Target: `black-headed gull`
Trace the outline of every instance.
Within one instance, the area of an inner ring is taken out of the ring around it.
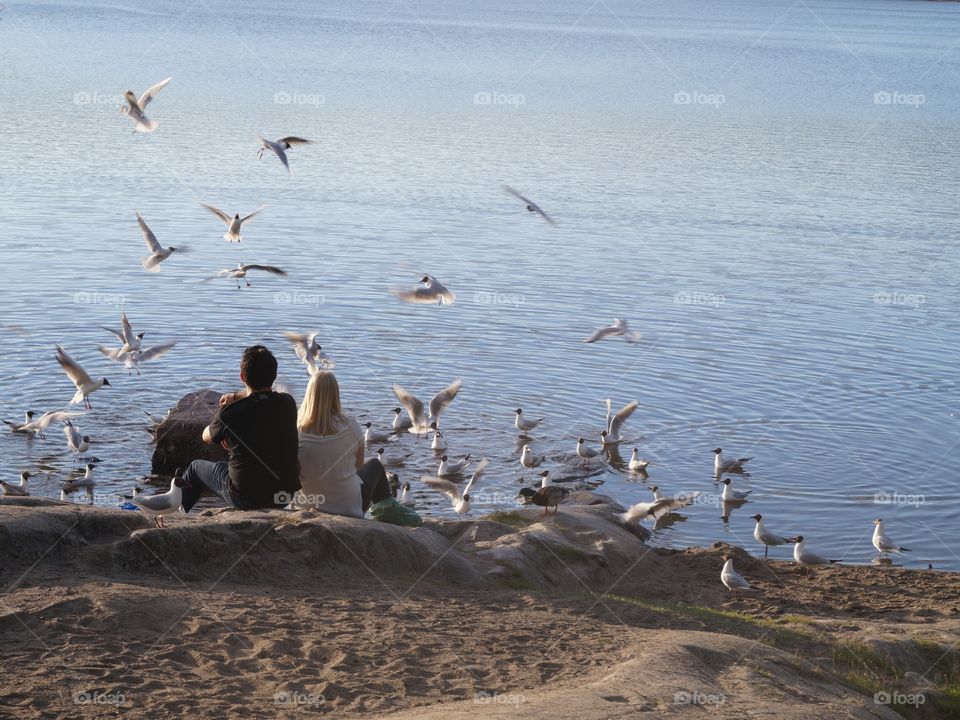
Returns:
[[[144,237],[145,243],[150,255],[141,258],[141,263],[144,269],[150,272],[159,272],[160,268],[160,264],[176,251],[184,252],[188,248],[184,247],[176,247],[172,246],[165,248],[161,246],[156,236],[148,226],[138,211],[136,213],[138,224]]]
[[[417,286],[409,290],[391,288],[390,292],[397,298],[405,303],[418,304],[452,304],[457,296],[431,275],[424,275]]]
[[[293,175],[292,171],[285,151],[296,145],[314,144],[312,140],[307,139],[295,136],[286,136],[275,141],[267,140],[261,136],[257,136],[261,145],[256,158],[261,159],[264,152],[268,150],[274,153],[280,160],[291,176]]]
[[[505,191],[523,202],[526,210],[531,213],[537,214],[552,226],[557,225],[537,204],[508,185],[502,186]]]
[[[640,457],[639,455],[638,448],[632,448],[631,457],[628,464],[628,468],[632,471],[641,473],[646,471],[646,469],[649,465],[649,460]]]
[[[250,282],[247,278],[247,274],[251,271],[260,271],[280,276],[287,276],[286,271],[274,266],[258,264],[250,264],[238,263],[237,267],[220,270],[214,275],[205,278],[202,282],[208,282],[215,279],[227,277],[235,279],[237,284],[237,288],[241,289],[240,279],[244,279],[247,287],[251,286]]]
[[[641,333],[629,329],[625,320],[619,319],[614,319],[611,325],[600,328],[595,331],[589,336],[582,341],[585,343],[593,343],[606,338],[611,337],[624,336],[627,342],[634,343],[639,342],[642,337]]]
[[[317,342],[318,332],[300,333],[289,331],[282,331],[284,335],[292,345],[296,354],[306,366],[311,376],[316,374],[321,370],[332,369],[337,365],[322,349],[321,345]]]
[[[59,345],[56,345],[57,360],[69,378],[76,385],[76,391],[70,404],[83,404],[88,409],[92,407],[88,396],[102,387],[110,387],[109,381],[105,378],[95,381],[91,379],[84,369]]]
[[[668,513],[673,502],[671,498],[662,498],[649,502],[645,502],[637,503],[629,507],[626,512],[620,514],[620,519],[625,523],[638,522],[648,517],[652,517],[656,519]]]
[[[127,354],[123,362],[125,367],[128,371],[135,370],[138,376],[140,372],[139,366],[143,363],[161,356],[170,350],[176,345],[176,341],[171,341],[166,343],[161,344],[144,349],[137,349]]]
[[[434,434],[430,447],[436,451],[443,451],[448,448],[448,444],[444,436],[439,429],[436,420],[430,423]]]
[[[521,436],[526,436],[543,422],[544,418],[535,419],[531,419],[524,417],[522,408],[517,408],[515,411],[515,427]]]
[[[178,469],[171,481],[169,491],[165,493],[150,496],[136,495],[130,498],[130,502],[140,508],[148,517],[152,517],[157,527],[164,528],[163,516],[178,511],[182,503],[182,487],[184,482]]]
[[[140,349],[145,332],[134,334],[132,326],[124,311],[121,312],[121,330],[117,331],[102,325],[102,328],[115,335],[119,340],[122,345],[118,348],[108,348],[104,346],[99,346],[100,351],[105,355],[110,358],[117,361],[122,361],[129,352]]]
[[[47,411],[31,422],[21,426],[20,432],[30,435],[34,434],[41,439],[45,439],[44,431],[52,422],[62,422],[80,416],[82,412],[66,411]]]
[[[416,505],[416,501],[411,490],[411,486],[409,482],[403,482],[402,491],[399,500],[400,504],[413,509]]]
[[[85,473],[83,477],[68,481],[62,486],[62,490],[69,494],[81,488],[86,489],[89,493],[95,486],[95,467],[92,463],[88,463],[85,467]]]
[[[756,522],[754,533],[754,537],[757,542],[765,546],[765,553],[764,558],[768,557],[769,547],[795,543],[796,539],[784,537],[778,535],[770,531],[765,527],[762,516],[758,514],[751,516]]]
[[[413,453],[397,452],[388,454],[384,448],[380,448],[376,451],[377,459],[385,466],[399,466],[404,464],[408,458],[412,457]]]
[[[470,493],[477,483],[489,463],[488,459],[482,459],[477,465],[469,480],[462,491],[452,482],[441,477],[433,477],[425,476],[421,479],[426,485],[445,494],[450,500],[454,510],[460,517],[469,514],[471,500]]]
[[[884,520],[878,518],[873,521],[875,528],[872,538],[872,544],[881,554],[886,555],[893,553],[902,554],[902,552],[912,552],[909,548],[900,546],[885,534]]]
[[[597,450],[586,445],[585,443],[585,439],[581,437],[577,440],[576,452],[581,460],[581,464],[590,464],[588,463],[600,453]]]
[[[721,448],[714,448],[715,460],[714,469],[715,477],[719,477],[721,474],[729,472],[739,473],[743,472],[743,465],[753,457],[732,458],[728,458],[723,455]]]
[[[437,477],[444,477],[462,474],[469,465],[471,456],[469,454],[457,460],[450,460],[447,455],[441,456],[437,472]]]
[[[144,110],[160,90],[171,81],[172,77],[168,77],[147,89],[138,99],[132,90],[128,90],[123,94],[128,104],[120,108],[120,113],[128,115],[135,124],[135,132],[142,132],[147,133],[152,132],[158,127],[159,123],[149,119],[144,115]]]
[[[79,428],[70,420],[66,420],[64,426],[64,433],[66,437],[68,449],[70,450],[77,456],[87,451],[90,440],[89,436],[81,434]]]
[[[366,445],[369,445],[386,442],[391,438],[390,434],[377,432],[373,430],[373,425],[371,421],[363,424],[365,428],[364,435],[364,441]]]
[[[0,479],[0,491],[3,495],[12,496],[29,496],[29,488],[28,479],[33,476],[28,472],[25,471],[20,473],[20,480],[19,484],[12,484]]]
[[[243,217],[237,213],[232,217],[216,207],[203,203],[201,205],[224,222],[228,226],[228,230],[223,236],[224,240],[231,242],[239,242],[243,239],[240,233],[242,225],[254,217],[261,212],[264,206],[261,206],[251,213]]]
[[[390,410],[394,415],[391,425],[394,432],[401,432],[406,430],[410,430],[413,426],[413,421],[409,416],[405,415],[403,410],[401,407],[397,407]]]
[[[25,414],[25,420],[21,423],[5,420],[1,421],[8,426],[13,433],[32,434],[37,431],[31,427],[33,419],[35,415],[35,411],[27,411]]]
[[[731,478],[725,478],[722,482],[724,486],[722,493],[722,500],[726,503],[736,503],[746,501],[752,490],[742,491],[734,490],[731,485]]]
[[[794,548],[794,555],[795,561],[807,567],[822,565],[827,565],[839,562],[839,560],[832,560],[818,554],[806,548],[806,542],[803,536],[797,536]]]
[[[627,420],[634,412],[638,406],[638,402],[634,401],[630,402],[615,414],[612,414],[612,403],[611,399],[607,399],[607,428],[601,432],[601,440],[603,445],[611,445],[620,443],[623,440],[622,433],[623,426]]]
[[[426,433],[430,428],[429,418],[438,423],[443,412],[456,397],[462,386],[462,380],[457,378],[448,386],[434,395],[429,402],[429,415],[426,414],[423,402],[395,383],[391,388],[398,400],[408,413],[411,423],[409,432],[419,434]]]

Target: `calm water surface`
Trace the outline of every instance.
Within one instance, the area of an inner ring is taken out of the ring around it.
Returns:
[[[624,503],[649,499],[652,483],[669,493],[700,490],[705,501],[657,532],[656,542],[673,548],[722,540],[753,548],[751,515],[760,511],[782,533],[803,533],[818,551],[858,563],[872,560],[871,520],[882,515],[893,538],[914,549],[906,564],[960,570],[957,489],[958,222],[960,97],[960,5],[928,2],[489,2],[210,2],[198,3],[13,3],[0,16],[0,130],[5,148],[0,205],[2,417],[63,407],[73,390],[52,357],[57,342],[115,387],[93,395],[94,410],[78,421],[101,461],[98,502],[147,473],[152,449],[143,411],[161,415],[185,392],[204,387],[233,390],[241,348],[264,341],[281,357],[281,380],[299,400],[308,377],[279,332],[313,328],[336,361],[345,401],[358,417],[386,424],[394,381],[425,397],[460,375],[465,387],[443,421],[452,452],[492,458],[480,510],[511,506],[519,483],[512,409],[547,418],[533,445],[557,476],[578,476]],[[613,458],[585,473],[570,460],[578,435],[597,441],[607,396],[618,405],[638,399],[622,458],[635,446],[656,463],[644,483]],[[74,465],[58,427],[45,443],[0,432],[4,476],[39,470],[33,493],[54,495]],[[176,348],[136,377],[99,355],[122,306],[149,343],[177,339]],[[739,485],[752,499],[722,522],[710,449],[755,456]],[[140,91],[170,74],[174,78],[147,113],[161,124],[151,135],[134,135],[116,104],[127,87]],[[405,306],[392,300],[386,288],[412,285],[424,271],[436,275],[460,296],[452,307]],[[254,277],[251,289],[195,281],[241,261],[279,264],[291,278]],[[164,245],[188,245],[155,275],[142,272],[138,208]],[[273,157],[256,162],[256,134],[309,136],[318,144],[291,151],[292,178]],[[267,205],[237,246],[222,241],[223,226],[198,203],[244,212]],[[613,317],[624,317],[645,336],[641,344],[579,342]],[[555,229],[528,215],[498,187],[505,181],[533,196],[559,221]],[[399,442],[418,451],[401,478],[413,480],[435,467],[432,452],[409,436]],[[420,489],[426,514],[445,514],[446,502]]]

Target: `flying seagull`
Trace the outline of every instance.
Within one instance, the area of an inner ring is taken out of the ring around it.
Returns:
[[[262,271],[276,275],[283,276],[288,275],[285,271],[279,268],[267,265],[238,263],[237,267],[232,269],[224,269],[200,282],[208,282],[214,279],[225,277],[235,278],[237,284],[237,288],[241,290],[240,279],[244,279],[248,288],[252,285],[246,278],[248,271]]]
[[[312,332],[308,334],[287,331],[283,331],[283,335],[290,341],[297,355],[306,366],[310,375],[315,375],[321,370],[334,368],[336,363],[325,353],[317,342],[318,332]]]
[[[414,304],[452,304],[457,296],[432,276],[425,275],[419,280],[420,284],[409,290],[403,290],[395,288],[390,289],[391,294],[403,302]]]
[[[58,344],[56,347],[57,353],[56,359],[70,379],[76,385],[76,391],[70,404],[78,404],[82,402],[88,410],[92,407],[88,396],[102,387],[111,386],[106,377],[94,382],[84,369]]]
[[[428,417],[438,424],[441,415],[449,404],[455,399],[462,386],[462,380],[457,378],[448,386],[434,395],[429,402],[429,416],[425,411],[423,402],[395,383],[392,388],[395,395],[408,414],[411,421],[409,432],[419,434],[428,432],[431,427]]]
[[[238,212],[232,217],[215,207],[201,202],[201,205],[223,221],[228,227],[227,231],[223,236],[224,240],[231,242],[240,242],[242,238],[240,233],[241,227],[244,223],[256,216],[262,210],[264,206],[260,206],[257,210],[241,218]]]
[[[593,343],[606,338],[611,337],[623,336],[630,343],[636,343],[640,341],[642,337],[640,332],[629,329],[626,321],[621,319],[614,319],[610,325],[598,329],[582,341],[585,343]]]
[[[136,212],[138,224],[143,234],[146,245],[150,255],[141,258],[142,267],[151,272],[159,272],[161,263],[165,260],[175,251],[186,251],[187,248],[183,247],[178,248],[173,246],[163,248],[155,235],[147,225],[138,211]]]
[[[127,90],[124,94],[128,104],[120,108],[120,112],[129,116],[135,123],[135,132],[152,132],[158,127],[159,123],[149,119],[144,115],[144,110],[160,90],[169,83],[172,77],[168,77],[147,89],[138,99],[132,90]]]
[[[527,211],[538,215],[541,217],[552,226],[557,225],[538,205],[509,186],[505,185],[504,184],[503,189],[523,202]]]
[[[295,136],[287,136],[274,141],[265,139],[261,136],[257,136],[262,147],[258,150],[257,158],[261,159],[265,151],[269,150],[276,154],[291,176],[293,174],[285,151],[294,146],[313,143],[313,141]]]

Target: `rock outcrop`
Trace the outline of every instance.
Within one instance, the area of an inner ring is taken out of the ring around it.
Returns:
[[[199,459],[218,461],[227,459],[226,451],[220,446],[204,444],[201,439],[202,430],[208,425],[218,408],[218,403],[221,393],[210,389],[187,393],[157,426],[154,433],[156,446],[152,458],[152,469],[154,473],[170,475],[179,467],[185,468],[192,460]]]

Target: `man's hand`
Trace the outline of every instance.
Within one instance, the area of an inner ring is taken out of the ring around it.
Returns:
[[[246,393],[242,391],[232,392],[221,395],[219,402],[219,407],[222,408],[246,396]]]

